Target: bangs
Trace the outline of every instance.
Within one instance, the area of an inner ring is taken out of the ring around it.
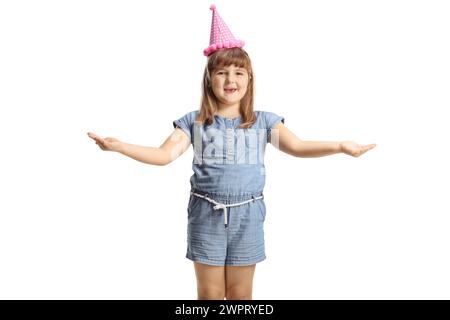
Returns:
[[[210,58],[208,62],[208,69],[212,71],[223,67],[227,67],[231,65],[235,65],[237,67],[243,68],[249,71],[251,63],[249,58],[247,54],[242,49],[238,48],[230,48],[232,49],[220,50],[216,51]]]

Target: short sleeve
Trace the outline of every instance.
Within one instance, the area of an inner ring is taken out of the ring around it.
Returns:
[[[178,119],[173,121],[173,124],[174,128],[178,127],[184,131],[192,141],[191,137],[192,127],[195,121],[197,111],[193,111],[186,114],[182,117]]]
[[[282,122],[284,125],[284,117],[276,114],[272,112],[265,112],[265,116],[267,132],[268,142],[270,139],[271,130],[280,122]]]

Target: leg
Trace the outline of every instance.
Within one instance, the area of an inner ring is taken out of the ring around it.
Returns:
[[[194,262],[195,271],[197,279],[197,284],[198,300],[223,300],[225,296],[225,266],[213,266],[200,263]]]
[[[255,268],[255,264],[248,266],[225,266],[226,290],[226,300],[252,300],[252,292],[253,280]]]

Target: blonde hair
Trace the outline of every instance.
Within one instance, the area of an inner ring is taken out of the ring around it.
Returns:
[[[208,56],[204,72],[202,84],[202,94],[200,111],[196,121],[210,125],[214,122],[214,115],[218,108],[218,101],[212,90],[211,75],[216,70],[223,67],[227,67],[231,65],[246,69],[249,76],[247,91],[242,99],[241,98],[239,111],[241,116],[241,123],[238,128],[249,128],[256,120],[256,116],[253,109],[254,107],[254,79],[251,61],[246,51],[240,48],[230,48],[228,49],[221,49]]]

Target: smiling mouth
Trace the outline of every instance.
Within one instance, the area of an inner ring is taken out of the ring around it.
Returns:
[[[225,89],[223,90],[227,93],[233,93],[238,90],[236,89]]]

